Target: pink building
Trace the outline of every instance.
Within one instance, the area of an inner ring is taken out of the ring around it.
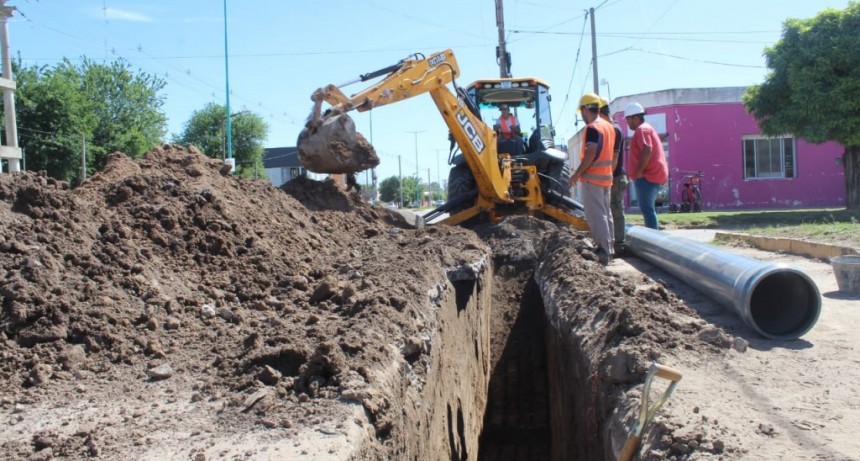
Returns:
[[[615,98],[610,105],[613,117],[620,125],[628,138],[632,135],[624,121],[623,110],[628,103],[639,102],[646,110],[646,120],[661,134],[668,159],[670,178],[667,197],[662,206],[680,203],[683,186],[694,173],[701,172],[700,186],[703,210],[845,207],[845,187],[842,163],[843,146],[833,142],[817,145],[787,135],[771,138],[762,135],[754,118],[746,112],[741,99],[745,87],[674,89]],[[628,205],[636,206],[635,194],[630,186],[628,194]]]

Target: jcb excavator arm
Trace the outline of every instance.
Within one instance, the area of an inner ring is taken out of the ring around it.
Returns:
[[[480,119],[478,110],[465,91],[456,86],[454,79],[461,74],[453,52],[449,49],[426,57],[414,55],[392,66],[364,75],[341,86],[386,75],[381,81],[350,97],[343,93],[338,86],[328,85],[315,91],[312,96],[314,105],[310,119],[299,137],[298,150],[300,160],[307,169],[314,172],[351,174],[375,166],[379,162],[372,148],[360,134],[356,133],[354,123],[346,114],[352,110],[365,111],[427,93],[431,96],[461,151],[479,192],[473,204],[443,220],[443,223],[456,225],[485,212],[489,214],[491,220],[502,219],[497,210],[502,206],[521,210],[526,214],[542,213],[580,229],[587,229],[587,224],[580,218],[547,203],[541,191],[541,184],[535,166],[515,164],[510,155],[497,153],[496,133]],[[322,111],[322,102],[332,105],[327,111]],[[447,88],[448,83],[454,83],[456,94]],[[516,186],[512,186],[512,174],[517,174]]]
[[[400,101],[426,93],[430,94],[447,125],[464,154],[467,163],[474,176],[479,189],[479,196],[491,202],[502,203],[511,203],[507,188],[510,181],[510,160],[504,159],[500,162],[496,153],[496,134],[468,108],[468,98],[463,94],[459,99],[446,87],[461,73],[452,50],[445,50],[425,58],[416,56],[403,60],[397,64],[373,73],[363,75],[347,84],[365,80],[389,73],[383,80],[351,97],[347,96],[336,85],[328,85],[315,91],[312,96],[314,106],[310,120],[299,138],[299,154],[303,164],[311,171],[322,172],[318,165],[326,163],[331,157],[340,157],[341,164],[350,162],[343,157],[342,140],[356,136],[353,122],[343,120],[347,112],[354,110],[361,112]],[[366,169],[359,161],[352,167],[334,173],[350,173]],[[332,107],[322,114],[322,101],[329,103]],[[334,138],[339,139],[332,150],[331,141]]]

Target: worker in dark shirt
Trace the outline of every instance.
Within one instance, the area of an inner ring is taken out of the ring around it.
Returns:
[[[609,104],[608,100],[601,97],[600,116],[607,121],[612,123],[616,136],[615,142],[613,148],[613,183],[611,188],[610,207],[613,220],[614,230],[614,236],[615,256],[623,256],[626,250],[626,235],[624,211],[624,205],[623,201],[628,185],[628,181],[624,166],[623,152],[624,138],[619,124],[611,119]]]

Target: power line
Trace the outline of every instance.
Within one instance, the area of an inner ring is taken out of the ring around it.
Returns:
[[[750,41],[710,39],[680,38],[652,37],[646,37],[633,35],[609,34],[606,33],[602,34],[596,34],[602,37],[615,38],[623,38],[637,40],[649,40],[672,41],[695,42],[720,43],[756,44],[767,45],[774,43],[771,41],[764,41],[758,42]]]
[[[585,34],[585,30],[587,22],[588,15],[586,13],[583,17],[582,29],[580,33],[580,41],[575,58],[573,67],[571,71],[571,75],[569,83],[562,107],[559,113],[558,119],[561,121],[566,107],[569,100],[570,91],[575,73],[579,60],[582,47],[584,40]]]
[[[683,42],[700,42],[723,43],[737,43],[749,45],[755,44],[764,45],[768,45],[774,42],[768,41],[755,42],[747,40],[706,39],[696,38],[672,38],[659,36],[645,37],[649,34],[648,32],[623,34],[617,33],[604,32],[595,34],[597,37],[614,38],[628,38],[634,40],[658,40],[670,42],[676,41]],[[579,35],[573,32],[528,31],[512,30],[511,33],[527,33],[533,35]],[[683,33],[677,33],[673,35],[680,35]],[[670,35],[668,32],[666,35]]]
[[[714,61],[693,59],[680,56],[673,55],[646,50],[638,48],[629,48],[626,50],[633,51],[637,51],[645,53],[658,55],[686,61],[699,62],[709,64],[727,66],[731,67],[754,68],[765,68],[765,66],[757,65],[751,65],[737,64]]]

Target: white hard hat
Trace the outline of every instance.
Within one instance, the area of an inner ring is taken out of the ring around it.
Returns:
[[[625,107],[624,114],[625,117],[628,117],[636,115],[644,114],[645,110],[641,104],[634,102],[629,104]]]

